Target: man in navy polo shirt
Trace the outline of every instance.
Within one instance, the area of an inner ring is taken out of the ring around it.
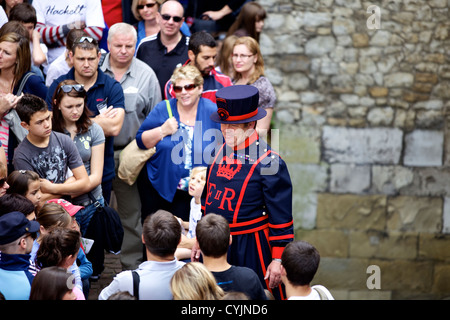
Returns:
[[[59,82],[68,79],[72,79],[83,85],[87,93],[87,106],[93,115],[92,120],[99,124],[102,128],[106,137],[105,145],[104,166],[102,182],[102,187],[104,199],[109,203],[112,185],[112,181],[115,176],[113,138],[118,135],[122,127],[125,114],[123,90],[120,83],[102,72],[98,67],[101,54],[99,50],[98,42],[94,39],[89,37],[82,37],[75,40],[71,51],[69,52],[69,56],[73,63],[73,68],[66,74],[61,76],[55,80],[49,88],[46,100],[50,110],[52,109],[52,101],[55,90]]]
[[[148,37],[142,41],[137,50],[136,57],[149,65],[154,71],[157,76],[161,89],[161,96],[164,97],[164,87],[166,83],[170,78],[177,65],[182,65],[188,58],[188,50],[189,38],[182,34],[180,29],[184,21],[184,10],[181,4],[177,1],[170,0],[161,5],[158,15],[158,19],[160,22],[160,31],[157,35]]]

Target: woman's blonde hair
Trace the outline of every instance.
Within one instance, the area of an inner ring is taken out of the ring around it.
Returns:
[[[219,300],[224,296],[224,292],[221,287],[217,284],[213,275],[202,263],[196,262],[188,262],[183,267],[176,271],[171,280],[171,290],[175,301],[176,300]]]
[[[203,85],[204,81],[203,77],[197,67],[190,65],[184,65],[186,66],[182,66],[175,69],[170,79],[173,85],[175,85],[176,81],[179,80],[192,80],[196,86],[200,86]]]
[[[233,49],[239,45],[245,45],[249,50],[252,54],[257,56],[257,60],[255,64],[255,70],[250,79],[248,84],[252,84],[260,77],[264,75],[264,61],[261,53],[259,44],[254,38],[247,36],[241,37],[236,40],[234,44]],[[234,81],[238,80],[242,77],[241,74],[233,70],[233,77]]]
[[[141,2],[145,2],[144,3],[147,1],[139,0],[133,0],[131,6],[131,10],[134,17],[139,21],[143,20],[140,14],[139,13],[139,9],[138,11],[137,7]],[[159,12],[159,9],[163,2],[166,2],[163,0],[157,0],[155,1]]]

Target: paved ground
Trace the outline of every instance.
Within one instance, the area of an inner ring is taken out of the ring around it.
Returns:
[[[105,259],[104,264],[105,268],[101,275],[99,281],[91,282],[91,286],[90,290],[88,300],[97,300],[99,294],[103,288],[110,284],[116,274],[120,273],[122,270],[119,257],[121,255],[116,255],[109,253],[105,253]]]

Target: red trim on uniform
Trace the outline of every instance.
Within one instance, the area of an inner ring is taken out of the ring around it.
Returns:
[[[269,237],[270,242],[271,241],[278,240],[289,239],[293,239],[294,237],[293,233],[288,235],[274,236]]]
[[[287,223],[281,224],[269,224],[270,228],[276,228],[274,229],[281,228],[285,228],[290,226],[293,225],[293,219],[292,221]]]
[[[251,233],[254,233],[261,230],[266,229],[268,228],[268,224],[265,224],[258,227],[254,227],[256,228],[240,231],[230,232],[231,235],[239,235]]]
[[[252,166],[243,184],[237,203],[233,217],[233,223],[236,223],[239,211],[245,192],[247,186],[250,179],[251,178],[256,167],[261,161],[264,158],[268,156],[268,155],[271,151],[269,150],[263,154]],[[250,139],[253,135],[248,138]]]
[[[260,240],[259,233],[255,233],[255,239],[257,247],[258,255],[262,271],[263,275],[265,276],[267,271],[265,265],[262,252],[261,244]],[[271,292],[272,292],[269,286],[269,279],[265,279],[267,289]]]
[[[256,223],[262,221],[269,218],[267,217],[269,216],[262,216],[262,217],[246,221],[242,222],[234,223],[229,224],[230,228],[236,227],[240,227]]]

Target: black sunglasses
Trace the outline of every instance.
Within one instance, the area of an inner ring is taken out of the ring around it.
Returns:
[[[148,3],[144,5],[137,5],[137,9],[140,10],[144,9],[144,7],[151,8],[157,4],[155,3]]]
[[[73,89],[77,91],[77,92],[81,92],[84,91],[84,86],[81,84],[70,84],[66,85],[62,85],[59,89],[57,93],[58,95],[61,90],[65,93],[68,93],[72,91]]]
[[[194,84],[187,84],[189,85],[181,86],[175,86],[174,84],[173,89],[175,93],[179,93],[182,92],[183,87],[186,91],[191,91],[196,87],[198,86]]]
[[[162,14],[161,16],[164,20],[168,21],[172,18],[174,22],[178,23],[178,22],[182,21],[183,17],[175,16],[171,16],[167,14]]]
[[[2,178],[1,180],[0,178],[0,187],[3,187],[6,181],[6,178]]]

